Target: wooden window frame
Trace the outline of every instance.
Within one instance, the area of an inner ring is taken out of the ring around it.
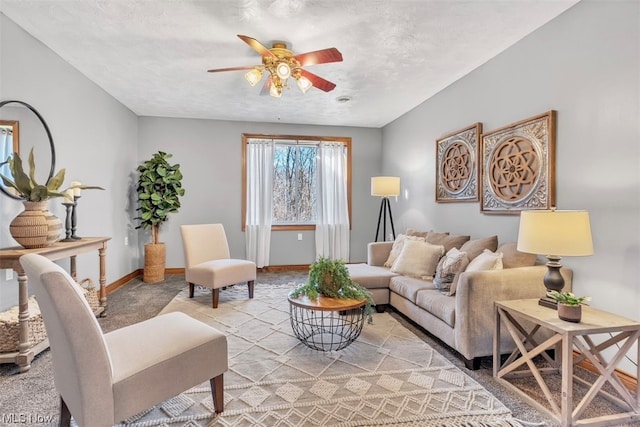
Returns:
[[[352,190],[351,181],[352,171],[351,158],[352,160],[351,146],[352,138],[348,137],[315,136],[305,135],[281,135],[259,134],[243,133],[241,138],[242,150],[242,205],[241,216],[242,231],[246,231],[246,219],[247,175],[246,148],[248,139],[286,140],[295,141],[311,141],[340,143],[345,145],[347,149],[347,188],[349,224],[351,230],[352,208]],[[271,231],[301,231],[316,230],[316,224],[293,224],[291,225],[272,225]]]

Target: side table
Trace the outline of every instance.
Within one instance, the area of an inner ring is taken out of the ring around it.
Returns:
[[[640,384],[636,388],[634,396],[613,372],[633,345],[637,345],[640,357],[640,323],[623,317],[587,306],[583,306],[582,322],[578,323],[567,322],[559,319],[555,310],[538,305],[537,299],[496,302],[493,361],[493,377],[505,380],[512,377],[533,375],[542,390],[551,409],[550,413],[562,426],[585,425],[611,425],[640,419]],[[588,419],[581,418],[584,410],[598,393],[618,405],[625,412]],[[586,359],[595,367],[599,375],[593,384],[574,375],[574,365]],[[507,328],[517,347],[501,365],[500,330],[503,324]],[[561,375],[560,408],[542,374],[558,371]],[[590,388],[577,405],[573,408],[573,384],[574,380]],[[539,343],[536,334],[542,328],[551,331],[553,336]],[[550,368],[538,368],[532,359],[539,355],[549,362]],[[505,382],[534,405],[549,411],[512,384]],[[597,334],[611,334],[610,338],[597,345],[591,337]],[[601,388],[608,382],[619,396],[614,396]],[[555,349],[555,358],[551,358],[545,351],[549,349]],[[603,353],[606,348],[614,355],[607,360]],[[515,370],[524,365],[530,369]],[[640,378],[640,366],[635,374]],[[574,358],[574,348],[577,352]]]
[[[321,351],[343,350],[359,337],[363,327],[365,315],[364,313],[366,300],[345,299],[333,298],[319,295],[317,300],[311,300],[306,295],[295,298],[289,297],[291,326],[296,337],[309,348]]]
[[[28,321],[29,317],[28,296],[28,286],[27,277],[19,262],[20,256],[30,253],[37,253],[51,260],[70,258],[70,274],[76,280],[76,255],[97,250],[99,262],[99,295],[100,305],[95,313],[100,316],[105,316],[107,306],[106,283],[106,263],[105,259],[107,242],[111,237],[83,237],[82,239],[71,242],[57,242],[46,248],[28,249],[17,247],[0,249],[0,269],[12,269],[17,273],[19,290],[19,313],[18,317],[19,327],[19,346],[17,352],[5,353],[0,354],[0,363],[14,363],[18,365],[21,373],[30,370],[30,363],[37,354],[49,347],[48,338],[33,347],[29,341]]]

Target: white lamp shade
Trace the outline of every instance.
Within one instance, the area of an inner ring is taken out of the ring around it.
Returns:
[[[584,256],[593,255],[593,245],[588,211],[527,210],[521,212],[517,247],[518,251],[543,255],[561,256]]]
[[[377,177],[371,177],[371,195],[374,196],[386,197],[393,196],[398,196],[400,193],[400,177],[382,176]]]

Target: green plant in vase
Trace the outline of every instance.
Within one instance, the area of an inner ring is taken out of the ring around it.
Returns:
[[[578,297],[572,293],[567,291],[557,291],[553,290],[546,293],[551,298],[561,304],[564,304],[570,306],[578,306],[586,303],[591,300],[591,297],[586,296]]]
[[[567,321],[577,323],[581,322],[582,312],[582,305],[591,300],[591,298],[587,296],[579,297],[568,291],[557,291],[553,290],[547,292],[547,295],[558,303],[557,310],[559,319]]]
[[[309,299],[316,300],[320,294],[333,298],[362,300],[366,300],[365,305],[365,314],[370,325],[373,321],[372,315],[374,303],[372,295],[368,290],[351,279],[345,264],[343,260],[333,260],[322,257],[310,266],[308,281],[291,292],[291,297],[296,298],[303,295],[308,297]]]

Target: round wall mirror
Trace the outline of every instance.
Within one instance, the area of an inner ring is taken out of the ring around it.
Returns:
[[[50,130],[45,120],[35,108],[25,102],[16,100],[0,101],[0,132],[0,138],[0,163],[4,161],[14,152],[18,152],[23,161],[23,167],[26,173],[29,173],[28,159],[29,153],[33,148],[35,168],[35,182],[44,185],[55,174],[55,147]],[[0,179],[0,191],[7,196],[17,200],[22,199],[12,192],[13,188],[7,188]],[[11,175],[7,165],[3,165],[2,174],[6,176]],[[11,140],[6,138],[11,135]]]

